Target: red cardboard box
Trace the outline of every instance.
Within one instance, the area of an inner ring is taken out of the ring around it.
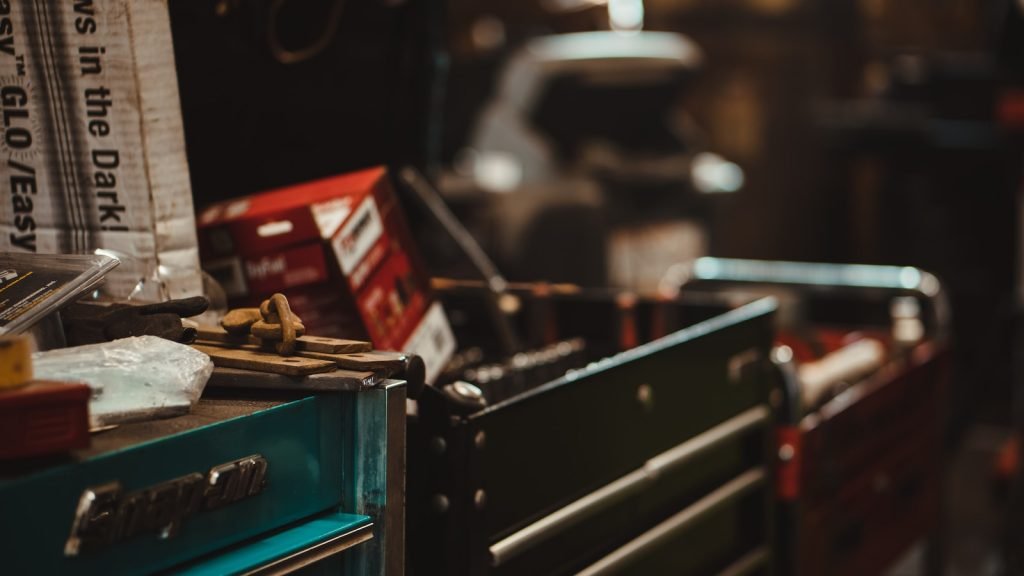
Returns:
[[[371,340],[376,348],[420,354],[427,367],[428,381],[436,377],[455,349],[455,341],[441,306],[430,294],[428,278],[415,254],[408,230],[385,168],[379,167],[275,190],[210,206],[198,218],[200,250],[204,268],[225,287],[231,306],[254,306],[277,291],[285,294],[311,334]]]
[[[31,457],[70,451],[89,447],[90,442],[88,406],[91,390],[86,384],[45,381],[34,381],[24,386],[0,390],[0,460]]]

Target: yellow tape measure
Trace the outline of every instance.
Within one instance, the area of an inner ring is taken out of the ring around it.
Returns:
[[[24,336],[8,336],[0,338],[0,389],[12,388],[24,385],[31,381],[33,376],[31,357],[31,349],[30,340]]]

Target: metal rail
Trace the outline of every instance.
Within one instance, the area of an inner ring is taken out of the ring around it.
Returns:
[[[698,522],[728,504],[733,502],[764,483],[766,474],[763,468],[754,468],[743,473],[710,493],[696,502],[579,572],[577,576],[596,576],[622,572],[630,563],[675,537],[679,533],[691,527]]]
[[[281,558],[272,561],[255,569],[246,572],[244,576],[278,576],[292,573],[305,567],[334,556],[359,544],[373,539],[373,524],[367,524],[324,541],[310,547]]]
[[[734,284],[791,286],[801,289],[812,289],[820,291],[886,292],[916,296],[931,303],[931,319],[934,329],[933,338],[938,341],[947,340],[951,321],[948,301],[939,279],[928,271],[913,267],[773,261],[703,257],[690,262],[673,265],[662,278],[660,290],[670,293],[685,290],[695,282],[710,281]]]
[[[489,549],[492,566],[497,567],[520,555],[538,544],[563,532],[604,510],[638,493],[648,489],[664,474],[668,473],[721,445],[767,423],[770,417],[770,410],[765,406],[761,405],[749,409],[646,461],[641,467],[519,530],[494,544]]]
[[[771,557],[770,551],[768,547],[759,547],[746,554],[723,570],[717,576],[746,576],[767,565]]]
[[[499,302],[500,297],[507,292],[508,282],[472,235],[451,211],[440,194],[426,178],[414,167],[408,166],[399,171],[399,177],[413,195],[431,215],[467,258],[486,284],[490,293],[487,300],[488,308],[499,342],[505,355],[511,356],[522,350],[514,325],[509,318],[501,309]]]

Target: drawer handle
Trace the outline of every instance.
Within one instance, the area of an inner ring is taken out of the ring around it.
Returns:
[[[735,501],[764,483],[766,475],[762,468],[753,468],[741,474],[694,503],[632,540],[578,573],[578,576],[596,576],[604,574],[619,573],[635,559],[643,556],[647,553],[726,505]]]
[[[751,408],[648,460],[639,468],[629,473],[540,519],[490,546],[491,565],[496,567],[505,563],[541,542],[565,531],[586,519],[650,487],[662,475],[690,462],[726,442],[767,423],[770,417],[770,410],[763,405]]]
[[[767,565],[771,555],[769,548],[764,545],[749,552],[720,572],[719,571],[718,576],[746,576]]]

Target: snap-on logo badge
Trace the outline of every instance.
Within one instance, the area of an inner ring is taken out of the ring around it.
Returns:
[[[124,493],[120,482],[116,481],[87,488],[81,494],[64,552],[66,556],[76,556],[80,553],[103,548],[148,532],[162,539],[172,538],[180,529],[184,521],[206,511],[214,510],[259,494],[265,486],[268,463],[264,457],[258,454],[213,467],[205,474],[196,472],[130,493]]]

